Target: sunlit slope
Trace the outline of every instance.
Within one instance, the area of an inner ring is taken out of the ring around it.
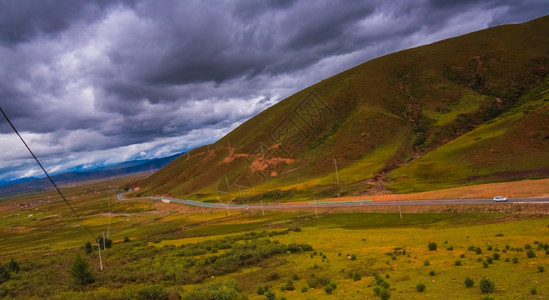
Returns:
[[[522,98],[522,105],[518,105],[507,112],[492,120],[426,154],[420,158],[390,173],[390,186],[401,192],[411,192],[445,188],[465,184],[507,181],[528,178],[549,178],[549,82],[546,78],[544,84],[533,90]]]
[[[484,182],[547,176],[549,132],[547,125],[547,76],[549,68],[549,18],[545,17],[522,24],[501,26],[388,55],[365,63],[322,81],[291,96],[252,118],[212,145],[202,147],[182,156],[143,182],[141,194],[165,194],[196,199],[230,201],[292,199],[350,194],[382,192],[388,188],[400,191],[417,191]]]

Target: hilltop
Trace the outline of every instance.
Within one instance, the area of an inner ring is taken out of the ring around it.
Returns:
[[[169,195],[205,201],[239,202],[244,201],[303,199],[352,195],[418,192],[485,183],[549,177],[549,28],[549,16],[521,24],[499,26],[384,56],[364,63],[304,89],[264,111],[240,126],[212,145],[200,147],[180,157],[142,182],[141,195]]]

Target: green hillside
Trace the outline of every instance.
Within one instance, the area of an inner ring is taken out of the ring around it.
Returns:
[[[291,96],[252,118],[214,144],[196,149],[176,160],[144,181],[140,195],[162,194],[207,201],[238,202],[295,200],[346,195],[422,191],[489,182],[549,177],[549,21],[548,16],[522,24],[499,26],[428,45],[391,54],[372,60],[322,81]]]

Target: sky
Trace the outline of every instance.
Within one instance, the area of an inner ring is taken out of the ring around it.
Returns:
[[[23,1],[0,0],[0,106],[50,173],[57,173],[74,170],[84,170],[131,160],[164,157],[214,142],[251,117],[296,92],[332,75],[379,56],[498,25],[524,22],[544,15],[549,11],[547,0],[440,1],[434,0],[397,1],[387,0],[349,1],[317,0],[151,1],[146,0],[126,1],[97,0]],[[0,183],[25,177],[43,176],[39,168],[6,121],[0,116]]]

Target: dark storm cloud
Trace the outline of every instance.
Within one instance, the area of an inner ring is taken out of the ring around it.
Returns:
[[[176,152],[213,142],[250,117],[302,88],[377,56],[496,25],[530,20],[545,13],[546,0],[438,1],[434,0],[402,1],[187,1],[0,1],[0,104],[39,155],[52,170],[65,170],[77,166],[90,166],[119,162],[130,159],[170,155]],[[36,173],[5,122],[0,122],[0,180],[32,175]]]
[[[101,0],[96,1],[74,0],[68,0],[54,1],[50,0],[42,1],[21,1],[1,0],[0,5],[0,44],[14,44],[30,40],[39,34],[52,35],[67,29],[76,21],[92,21],[101,17],[105,9],[114,5],[118,5],[119,1]],[[130,5],[131,1],[124,1],[125,5]]]

